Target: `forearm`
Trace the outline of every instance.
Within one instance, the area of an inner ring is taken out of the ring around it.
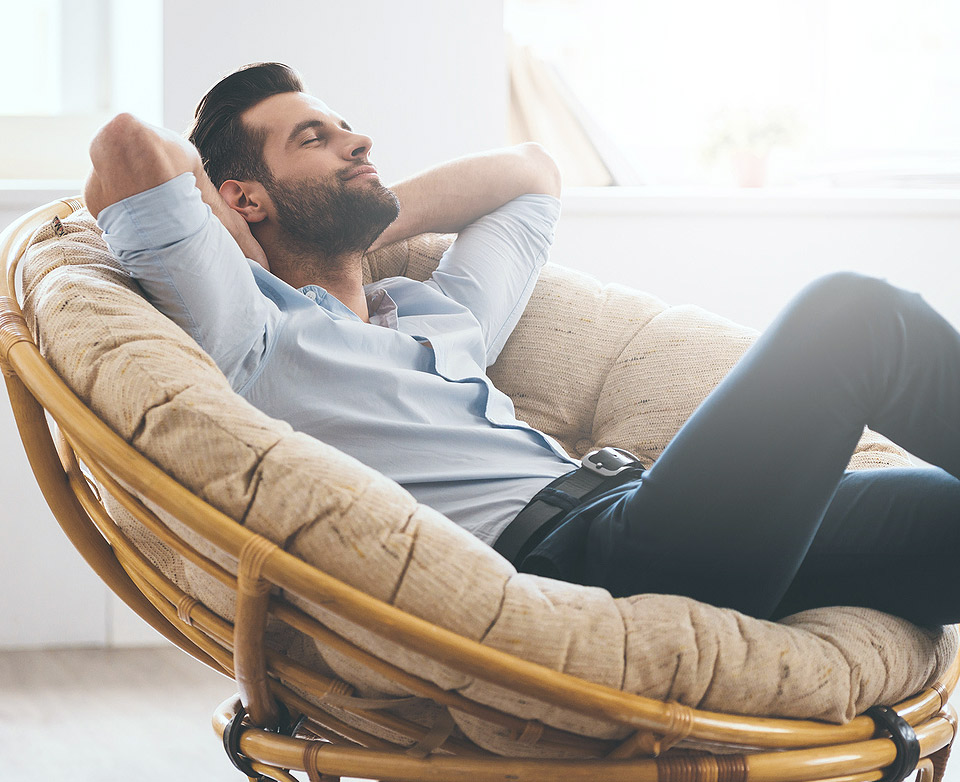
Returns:
[[[187,172],[193,173],[202,198],[238,243],[246,256],[266,266],[266,258],[242,217],[228,206],[204,171],[199,153],[187,140],[169,130],[149,125],[128,114],[120,114],[101,128],[91,143],[90,156],[93,167],[84,187],[85,204],[95,219],[105,207],[134,195],[148,190]]]
[[[528,143],[512,147],[471,155],[439,165],[391,187],[400,202],[400,214],[397,220],[386,229],[371,249],[425,232],[454,233],[520,195],[531,193],[541,193],[560,197],[560,175],[555,163],[548,153],[537,144]]]

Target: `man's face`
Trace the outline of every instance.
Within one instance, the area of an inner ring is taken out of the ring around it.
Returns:
[[[395,195],[382,185],[376,170],[368,161],[372,140],[353,131],[343,118],[333,112],[321,101],[303,93],[284,93],[262,100],[242,116],[248,126],[263,128],[267,133],[262,156],[273,177],[262,183],[272,203],[265,204],[268,214],[279,226],[284,242],[300,253],[336,256],[349,252],[366,250],[398,215],[399,207]]]

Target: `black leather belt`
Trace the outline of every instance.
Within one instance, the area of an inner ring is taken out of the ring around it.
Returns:
[[[643,470],[636,456],[624,450],[608,447],[589,452],[581,461],[581,467],[556,479],[535,495],[498,537],[492,548],[516,565],[541,541],[554,530],[568,513],[592,497],[640,476]]]

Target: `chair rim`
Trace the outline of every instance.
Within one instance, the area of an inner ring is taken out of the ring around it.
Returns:
[[[569,761],[503,757],[477,760],[445,756],[420,759],[397,753],[383,753],[332,746],[316,747],[309,740],[283,736],[251,726],[244,726],[239,737],[239,748],[245,758],[258,760],[255,770],[294,769],[327,775],[334,780],[342,776],[375,777],[383,782],[415,780],[443,782],[464,773],[482,782],[499,782],[505,778],[522,782],[596,782],[662,782],[666,780],[729,782],[748,782],[753,779],[798,782],[813,780],[828,782],[884,782],[888,778],[877,770],[895,762],[898,752],[889,738],[867,739],[822,747],[789,749],[741,756],[726,756],[728,763],[712,755],[705,757],[655,757]],[[916,735],[921,747],[918,782],[927,782],[937,778],[933,755],[938,752],[942,776],[956,727],[956,713],[949,705],[942,721],[929,722],[917,727]],[[211,718],[215,732],[222,736],[233,718],[240,713],[240,702],[230,697],[219,705]],[[844,757],[841,762],[827,763],[822,753],[831,749]]]
[[[70,440],[96,437],[99,461],[108,471],[134,491],[146,494],[158,505],[238,561],[252,539],[266,540],[200,499],[124,441],[81,401],[46,362],[25,323],[16,292],[17,266],[36,228],[52,218],[64,218],[83,207],[81,198],[60,199],[28,212],[0,234],[0,256],[5,272],[0,278],[0,360],[23,443],[40,482],[40,471],[50,471],[50,437],[42,441],[45,409]],[[365,630],[419,652],[452,669],[590,717],[668,736],[676,731],[677,705],[596,684],[525,660],[464,637],[376,599],[274,546],[263,562],[263,576],[279,586],[328,609]],[[871,717],[861,715],[841,726],[811,720],[733,715],[681,706],[690,739],[759,748],[806,748],[869,740],[877,730]],[[155,628],[190,654],[224,674],[224,668],[182,634],[146,600],[117,562],[87,515],[77,512],[76,500],[50,503],[56,518],[75,545],[102,579]],[[960,653],[937,684],[896,705],[899,715],[917,726],[942,710],[960,678]],[[55,479],[48,479],[43,495],[64,491]]]

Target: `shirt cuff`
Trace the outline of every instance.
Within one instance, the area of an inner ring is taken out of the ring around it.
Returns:
[[[96,222],[104,233],[104,239],[114,252],[156,249],[177,242],[195,233],[201,228],[210,212],[209,208],[203,201],[193,173],[185,172],[168,181],[108,206],[101,211]]]
[[[542,235],[549,247],[554,241],[556,228],[561,212],[561,201],[552,195],[544,194],[524,194],[510,201],[499,210],[506,214],[514,214]]]

